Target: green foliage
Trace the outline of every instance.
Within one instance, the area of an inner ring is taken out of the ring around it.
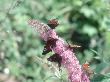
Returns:
[[[105,76],[100,74],[97,74],[96,76],[95,74],[91,81],[92,82],[102,82],[102,80],[103,80]]]
[[[29,18],[33,18],[41,21],[47,23],[47,20],[53,18],[58,18],[60,24],[56,29],[59,35],[65,39],[71,42],[82,46],[82,48],[76,51],[77,56],[80,61],[81,64],[85,62],[87,59],[90,63],[91,69],[92,69],[97,73],[91,80],[91,82],[109,82],[110,80],[110,68],[109,64],[110,62],[110,31],[107,30],[110,29],[110,15],[109,17],[110,12],[108,9],[110,4],[108,2],[104,2],[108,0],[0,0],[0,73],[3,74],[7,73],[4,69],[8,68],[9,72],[9,75],[14,77],[20,82],[50,82],[54,81],[59,82],[67,82],[67,76],[66,72],[60,73],[61,75],[58,76],[54,75],[59,73],[55,71],[55,69],[51,63],[46,60],[46,59],[51,53],[46,56],[46,57],[41,55],[43,48],[43,44],[42,40],[38,37],[39,34],[31,29],[28,25],[27,22]],[[65,70],[64,68],[61,69]]]

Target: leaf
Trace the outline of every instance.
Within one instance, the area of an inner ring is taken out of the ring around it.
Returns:
[[[104,78],[105,76],[101,74],[95,74],[91,80],[91,82],[101,82]]]

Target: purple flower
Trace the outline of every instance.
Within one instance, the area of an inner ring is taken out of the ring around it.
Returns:
[[[69,46],[62,38],[58,37],[58,36],[55,31],[56,30],[52,29],[47,25],[36,20],[30,20],[28,21],[29,25],[30,25],[36,30],[39,32],[40,36],[44,41],[48,41],[49,36],[50,37],[56,39],[57,39],[56,43],[54,47],[50,47],[52,51],[53,50],[57,55],[59,55],[58,57],[61,57],[62,61],[61,59],[61,64],[65,66],[64,67],[67,69],[68,73],[68,76],[69,74],[68,78],[70,81],[71,82],[90,82],[88,77],[83,70],[81,65],[80,65],[78,60],[75,55],[76,54],[72,52],[72,50],[67,46]],[[56,57],[58,56],[54,56]]]

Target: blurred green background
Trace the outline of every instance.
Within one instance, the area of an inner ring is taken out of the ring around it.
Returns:
[[[59,72],[56,65],[48,61],[45,59],[53,53],[50,53],[46,56],[42,56],[42,52],[44,44],[44,42],[39,38],[39,34],[32,29],[28,26],[27,22],[29,18],[31,18],[39,20],[45,23],[47,23],[48,20],[53,18],[57,18],[60,24],[56,29],[57,33],[63,38],[69,42],[73,44],[76,44],[82,46],[80,49],[75,49],[74,52],[75,52],[77,57],[81,64],[87,61],[90,63],[91,68],[95,73],[93,77],[91,78],[91,82],[110,82],[110,0],[0,0],[0,82],[68,82],[66,73],[65,68],[62,67],[63,71]]]

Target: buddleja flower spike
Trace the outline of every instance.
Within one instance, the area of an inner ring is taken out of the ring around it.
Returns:
[[[55,29],[54,31],[55,27],[59,24],[58,23],[54,18],[53,20],[49,20],[48,25],[45,24],[36,20],[31,20],[29,21],[29,25],[30,25],[36,29],[36,31],[37,29],[39,33],[41,38],[45,41],[46,41],[46,46],[45,44],[43,54],[45,54],[51,51],[52,51],[56,54],[54,54],[48,58],[48,61],[53,62],[54,62],[58,63],[59,67],[62,65],[67,69],[68,74],[68,78],[70,82],[90,82],[88,77],[82,68],[78,60],[75,55],[75,53],[70,49],[75,47],[71,47],[70,45],[67,45],[67,43],[65,43],[64,39],[63,39],[59,37],[58,36],[55,31]]]

